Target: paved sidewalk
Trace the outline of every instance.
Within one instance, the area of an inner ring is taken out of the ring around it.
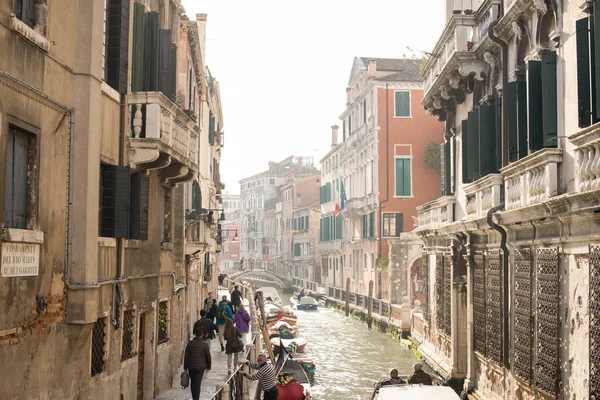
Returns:
[[[212,360],[212,369],[204,374],[201,387],[200,400],[210,400],[217,393],[217,385],[225,383],[229,377],[227,366],[227,355],[221,351],[218,337],[209,341],[210,345]],[[181,389],[180,382],[180,375],[182,368],[174,378],[172,389],[164,392],[155,398],[155,400],[192,400],[190,388]],[[246,343],[251,343],[251,335],[247,334],[246,338]],[[239,359],[243,359],[245,353],[239,353]],[[251,394],[255,385],[251,385]],[[234,370],[238,367],[235,365]]]

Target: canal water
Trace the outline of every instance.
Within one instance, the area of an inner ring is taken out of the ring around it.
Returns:
[[[370,399],[373,391],[373,383],[383,376],[388,374],[391,368],[397,368],[401,375],[412,373],[412,366],[417,360],[413,352],[406,345],[389,335],[381,332],[377,329],[368,329],[365,323],[354,317],[346,317],[344,313],[323,307],[316,311],[297,311],[298,318],[299,334],[308,340],[305,353],[313,359],[317,368],[314,375],[314,383],[310,391],[314,400],[325,400]],[[288,294],[282,294],[284,303]]]

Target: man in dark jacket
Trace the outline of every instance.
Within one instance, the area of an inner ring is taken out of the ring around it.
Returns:
[[[420,363],[416,363],[413,367],[415,372],[410,376],[408,380],[409,384],[415,384],[432,385],[432,380],[431,376],[422,370],[422,366]]]
[[[193,400],[199,400],[201,387],[201,383],[205,370],[211,370],[211,353],[207,342],[198,335],[194,339],[189,342],[185,350],[184,365],[184,369],[187,370],[190,377],[191,382],[190,386]]]
[[[193,331],[194,335],[202,337],[204,339],[213,339],[216,337],[215,332],[217,331],[217,327],[215,323],[211,320],[207,318],[207,314],[206,310],[202,309],[200,313],[201,318],[194,324]]]
[[[237,309],[241,303],[243,298],[238,286],[237,284],[231,294],[231,302],[233,306],[232,310],[234,314],[237,310]]]

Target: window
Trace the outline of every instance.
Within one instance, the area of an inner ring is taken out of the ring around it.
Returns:
[[[4,223],[7,228],[27,229],[29,225],[33,225],[35,220],[35,208],[28,194],[35,189],[37,178],[33,172],[38,169],[32,168],[36,163],[37,154],[35,151],[35,135],[12,126],[9,126],[6,150],[6,168],[5,213]],[[32,173],[28,174],[31,169]]]
[[[407,118],[411,117],[411,107],[410,102],[411,100],[410,91],[395,91],[395,112],[394,116],[397,118]]]
[[[382,226],[382,237],[398,237],[402,231],[403,219],[403,213],[383,213],[382,218],[383,221]]]
[[[106,342],[106,318],[99,318],[94,324],[92,331],[91,356],[91,377],[103,373],[105,368]]]
[[[35,0],[16,0],[16,10],[15,14],[20,21],[24,22],[28,26],[33,29],[35,20],[34,21],[35,15],[34,11],[35,9]]]
[[[412,189],[411,162],[412,158],[396,158],[395,161],[396,164],[395,169],[395,197],[407,197],[412,196]]]
[[[275,178],[269,178],[269,183],[270,185],[274,185],[275,183]]]
[[[104,79],[111,87],[121,93],[127,93],[127,85],[129,62],[129,24],[130,4],[129,0],[108,0],[108,4],[105,2],[105,11],[104,36],[104,54],[106,59]],[[170,97],[169,93],[164,94]],[[170,49],[170,40],[169,42],[169,51]],[[169,60],[171,55],[169,52]]]
[[[134,332],[134,324],[135,310],[128,310],[124,312],[123,323],[122,349],[121,362],[131,358],[135,355],[134,352],[133,342]]]
[[[107,10],[108,4],[108,0],[104,0],[103,22],[102,53],[102,80],[106,80],[106,64],[107,42],[107,34],[108,26],[107,22],[108,14]]]
[[[168,301],[159,301],[158,314],[158,345],[163,343],[168,342]]]

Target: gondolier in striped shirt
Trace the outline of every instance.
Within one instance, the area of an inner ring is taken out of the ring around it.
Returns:
[[[240,374],[241,374],[250,380],[259,380],[264,394],[264,400],[273,400],[278,398],[278,392],[276,384],[276,373],[273,365],[267,363],[267,358],[264,354],[260,354],[257,358],[257,363],[251,363],[241,359],[238,364],[247,364],[250,368],[258,370],[255,374],[251,375],[245,372],[240,370]]]

